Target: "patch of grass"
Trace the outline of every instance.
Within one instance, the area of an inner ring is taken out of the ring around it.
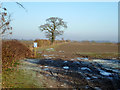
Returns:
[[[14,62],[12,66],[12,67],[7,68],[2,70],[2,88],[37,88],[39,86],[40,87],[41,87],[40,82],[38,86],[37,80],[37,79],[32,76],[32,73],[29,72],[31,71],[26,71],[22,69],[18,69],[20,68],[18,66],[22,65],[20,61],[18,61],[18,60]]]
[[[42,87],[42,85],[40,85],[40,82],[38,86],[37,79],[36,80],[30,72],[29,74],[27,70],[27,73],[26,71],[21,69],[17,70],[14,70],[10,69],[8,71],[4,71],[2,75],[2,82],[3,88],[35,88]]]
[[[19,65],[21,64],[19,62],[15,62],[14,65],[15,68],[18,64]]]

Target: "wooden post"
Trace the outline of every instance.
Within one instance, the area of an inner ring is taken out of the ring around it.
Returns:
[[[34,47],[34,57],[36,57],[36,47]]]

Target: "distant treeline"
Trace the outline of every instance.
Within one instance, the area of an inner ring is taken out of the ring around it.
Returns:
[[[114,43],[118,43],[116,42],[104,41],[97,41],[91,40],[93,41],[85,40],[81,41],[71,40],[71,42],[76,42],[89,43],[107,43],[105,44],[109,43],[107,44]]]

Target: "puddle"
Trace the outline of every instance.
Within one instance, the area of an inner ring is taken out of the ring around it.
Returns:
[[[47,67],[49,66],[45,66],[43,67]]]
[[[77,60],[90,60],[87,58],[82,58],[78,57]]]
[[[88,80],[92,79],[90,77],[86,77],[87,81]]]
[[[49,68],[45,68],[42,70],[49,71]]]
[[[88,58],[82,58],[80,59],[87,60],[88,60]]]
[[[86,67],[82,67],[81,70],[85,70],[92,71],[90,69]]]
[[[97,79],[99,77],[93,76],[91,77]]]
[[[64,61],[64,63],[67,63],[69,61]]]
[[[104,60],[96,59],[92,61],[95,62],[96,62],[101,64],[107,67],[114,68],[119,68],[120,70],[120,61],[118,60]]]
[[[64,66],[63,69],[69,69],[69,67],[68,66]]]
[[[89,62],[90,62],[98,67],[101,67],[109,71],[111,71],[115,73],[120,73],[120,60],[105,60],[99,59],[95,59],[93,60],[89,60]],[[104,74],[103,72],[100,73],[103,73]],[[107,74],[106,72],[105,75],[106,74]]]
[[[115,70],[111,69],[113,72],[120,73],[120,70]]]
[[[109,76],[113,74],[110,73],[99,69],[100,73],[105,76]]]
[[[95,90],[102,90],[102,89],[98,87],[94,87]]]
[[[47,57],[49,55],[44,55],[42,56]]]

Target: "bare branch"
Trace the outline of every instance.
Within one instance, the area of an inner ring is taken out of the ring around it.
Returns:
[[[21,4],[17,2],[16,1],[17,4],[21,6],[21,7],[25,9],[25,7]]]
[[[27,12],[26,8],[20,3],[18,2],[15,3],[17,4],[21,7]]]

